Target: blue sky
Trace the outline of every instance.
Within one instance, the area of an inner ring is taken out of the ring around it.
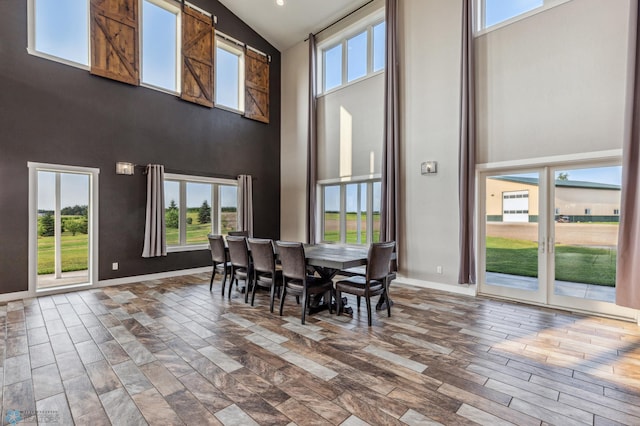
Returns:
[[[340,211],[340,186],[324,186],[324,196],[325,210],[330,211]],[[351,212],[357,211],[357,184],[350,184],[346,186],[346,211]],[[374,183],[373,192],[373,203],[375,211],[379,211],[380,205],[380,183]],[[361,193],[361,211],[366,211],[366,184],[359,184],[362,186]]]
[[[595,167],[589,168],[565,169],[557,170],[555,173],[556,179],[560,173],[566,173],[568,180],[575,181],[581,181],[595,183],[600,183],[617,185],[621,185],[621,178],[622,166],[612,166],[608,167]],[[505,174],[505,176],[531,177],[535,178],[539,177],[537,173],[524,173],[522,174]]]
[[[68,173],[61,173],[61,208],[70,207],[77,205],[89,205],[89,176],[87,175]],[[50,172],[38,171],[38,210],[54,210],[55,206],[54,202],[55,192],[55,173]]]
[[[205,199],[211,207],[212,204],[211,197],[211,184],[187,183],[187,207],[200,207]],[[220,191],[220,201],[222,207],[233,207],[237,206],[237,187],[222,185]],[[168,207],[172,199],[179,205],[179,186],[178,182],[170,181],[165,181],[165,207]]]
[[[542,6],[544,2],[541,0],[486,0],[486,11],[484,27],[488,27],[529,11]]]

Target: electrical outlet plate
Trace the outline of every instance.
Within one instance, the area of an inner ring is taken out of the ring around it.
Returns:
[[[118,270],[119,266],[118,262],[113,262],[112,265],[112,270]]]
[[[435,161],[428,161],[426,162],[422,162],[421,165],[421,174],[424,175],[433,174],[437,173],[437,162]]]

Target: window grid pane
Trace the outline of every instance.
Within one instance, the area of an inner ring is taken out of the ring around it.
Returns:
[[[379,71],[385,68],[385,61],[386,53],[385,48],[386,30],[386,26],[385,22],[383,22],[373,27],[373,72]]]
[[[340,242],[340,185],[333,185],[331,186],[325,186],[323,193],[324,206],[323,219],[324,223],[323,230],[323,241],[328,242]]]
[[[229,231],[237,231],[237,186],[220,185],[220,212],[221,210],[220,219],[220,234],[227,235]]]
[[[349,82],[365,76],[367,73],[367,32],[365,31],[348,40],[347,41],[347,81]]]
[[[177,91],[177,22],[178,18],[176,14],[155,4],[148,1],[143,1],[142,16],[142,58],[141,62],[142,68],[142,82],[172,91]]]
[[[186,182],[187,205],[186,216],[186,244],[206,244],[208,240],[207,235],[212,232],[211,209],[212,202],[211,197],[211,184],[194,183]]]
[[[167,246],[176,246],[180,244],[179,230],[180,214],[180,193],[179,182],[173,181],[165,181],[164,185],[165,195],[165,217],[166,239]]]
[[[324,62],[323,60],[324,68],[323,72],[324,78],[324,92],[339,86],[342,84],[342,43],[324,51]]]
[[[216,101],[217,104],[238,110],[240,109],[239,90],[239,86],[240,60],[239,56],[223,48],[218,46],[216,50]]]
[[[89,65],[88,0],[36,0],[35,5],[35,50],[47,54],[84,65]]]
[[[483,28],[487,28],[510,19],[519,15],[521,15],[544,5],[544,0],[521,0],[517,1],[509,0],[484,0],[485,3]]]

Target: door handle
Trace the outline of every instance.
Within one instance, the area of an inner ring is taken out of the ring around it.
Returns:
[[[542,240],[540,244],[541,252],[542,253],[544,254],[545,252],[545,240]]]

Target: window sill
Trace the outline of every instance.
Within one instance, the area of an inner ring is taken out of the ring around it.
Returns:
[[[241,115],[244,115],[244,111],[223,105],[214,103],[214,107],[218,109],[219,109],[234,113]]]
[[[195,245],[175,246],[167,247],[167,253],[181,252],[196,251],[205,250],[209,250],[209,248],[208,244],[193,244]]]
[[[480,29],[475,31],[474,36],[478,37],[491,32],[510,25],[517,22],[528,18],[537,14],[545,11],[568,2],[573,0],[556,0],[552,2],[513,17],[504,21],[495,24],[485,28]],[[482,25],[478,22],[478,26]]]
[[[76,62],[38,51],[32,48],[28,47],[27,51],[30,55],[49,60],[55,62],[70,66],[84,70],[90,71],[90,65]]]
[[[331,89],[324,92],[317,94],[317,98],[323,97],[339,91],[351,86],[379,75],[384,73],[385,69],[373,72],[364,76]]]

